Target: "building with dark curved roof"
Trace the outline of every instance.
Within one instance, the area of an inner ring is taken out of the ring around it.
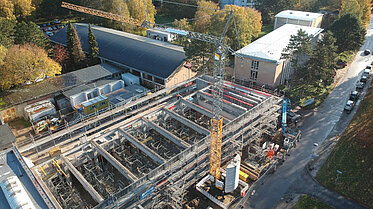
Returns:
[[[190,78],[194,74],[184,67],[185,53],[182,47],[172,44],[112,29],[96,26],[92,26],[93,34],[94,32],[99,48],[99,56],[102,61],[111,63],[121,67],[125,72],[129,72],[140,77],[143,84],[155,86],[153,85],[156,84],[166,87],[179,83]],[[74,25],[81,41],[82,47],[85,52],[88,52],[89,47],[88,42],[88,24],[76,23]],[[67,39],[66,28],[64,28],[51,37],[51,41],[59,44],[66,45]]]

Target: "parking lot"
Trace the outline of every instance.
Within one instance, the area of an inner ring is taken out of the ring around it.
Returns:
[[[67,24],[62,24],[60,20],[58,19],[54,19],[53,21],[46,23],[40,24],[38,25],[39,29],[43,31],[46,36],[48,37],[52,36],[61,29],[67,26],[65,25]]]

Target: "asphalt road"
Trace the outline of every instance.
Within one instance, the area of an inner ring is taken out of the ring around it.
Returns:
[[[300,177],[305,166],[311,159],[311,155],[314,148],[314,143],[321,144],[331,132],[339,120],[352,117],[353,113],[348,115],[343,112],[344,105],[348,99],[350,92],[355,89],[355,85],[365,67],[373,61],[372,55],[366,56],[363,55],[363,50],[368,49],[373,50],[373,18],[372,18],[369,26],[365,44],[361,48],[358,54],[348,70],[337,86],[326,99],[323,104],[318,107],[311,116],[304,119],[301,129],[302,129],[302,138],[296,149],[292,151],[291,155],[283,165],[279,167],[275,173],[267,176],[264,180],[264,184],[256,186],[255,191],[256,189],[255,195],[250,198],[245,204],[245,208],[269,209],[274,207],[288,189],[290,185],[296,181],[296,179]]]

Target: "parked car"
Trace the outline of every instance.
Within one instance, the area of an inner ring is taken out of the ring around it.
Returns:
[[[356,85],[356,89],[363,89],[365,85],[366,84],[362,82],[358,82]]]
[[[59,29],[55,26],[51,28],[54,30],[56,30]]]
[[[360,82],[366,83],[367,79],[367,76],[363,75],[362,75],[360,79]]]
[[[48,27],[47,30],[48,31],[52,31],[53,30],[52,27]]]
[[[42,29],[43,32],[47,32],[47,29],[45,28]]]
[[[53,32],[49,32],[49,31],[45,33],[48,37],[49,35],[49,37],[54,35]]]
[[[371,53],[369,49],[365,49],[367,50],[364,50],[364,54],[367,55],[369,55]]]
[[[350,95],[350,96],[349,100],[353,101],[357,101],[360,95],[361,94],[357,91],[352,91]]]
[[[353,109],[355,105],[355,102],[350,100],[349,99],[344,107],[344,110],[348,113],[350,113]]]
[[[64,25],[57,25],[58,30],[59,29],[64,28]]]
[[[370,72],[371,70],[367,68],[365,70],[364,68],[363,74],[364,76],[369,77],[370,76]]]
[[[347,62],[340,60],[338,60],[336,64],[339,68],[343,68],[347,66]]]
[[[59,19],[55,19],[54,22],[56,24],[60,24],[61,23]]]
[[[366,66],[366,69],[371,69],[371,65],[367,65],[369,66]]]
[[[288,111],[287,114],[287,118],[289,122],[296,124],[301,118],[301,117],[300,115],[290,111]]]
[[[40,25],[43,27],[44,27],[48,26],[45,24]]]

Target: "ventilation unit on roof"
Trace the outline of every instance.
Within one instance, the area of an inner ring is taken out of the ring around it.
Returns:
[[[306,16],[309,16],[309,14],[306,14]]]
[[[290,14],[293,14],[291,11]]]

